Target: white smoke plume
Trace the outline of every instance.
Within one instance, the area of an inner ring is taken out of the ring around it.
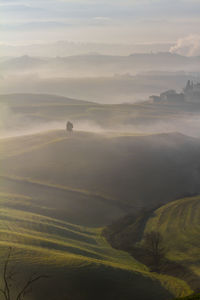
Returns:
[[[172,53],[176,53],[181,55],[190,56],[199,56],[200,54],[200,35],[196,34],[192,34],[194,35],[190,35],[183,38],[178,39],[175,45],[170,48],[170,52]]]

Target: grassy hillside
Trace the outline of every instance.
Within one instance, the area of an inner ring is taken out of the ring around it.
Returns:
[[[140,136],[129,135],[125,136],[110,135],[75,132],[72,136],[66,135],[65,131],[59,130],[45,133],[1,140],[0,144],[1,164],[0,174],[1,178],[0,185],[2,191],[23,194],[33,197],[37,203],[43,203],[45,207],[52,202],[56,207],[56,212],[52,211],[52,215],[56,214],[60,217],[68,217],[71,222],[90,225],[105,225],[127,213],[146,207],[154,208],[186,193],[193,193],[199,190],[200,185],[198,164],[200,145],[198,140],[186,137],[179,134],[167,134]]]
[[[0,194],[0,233],[1,237],[0,246],[2,264],[6,250],[10,245],[13,249],[13,253],[12,260],[19,273],[23,274],[21,280],[24,280],[24,276],[35,271],[43,274],[47,274],[51,277],[43,282],[37,284],[34,289],[34,299],[57,299],[59,289],[59,299],[94,299],[125,299],[132,299],[135,297],[145,300],[150,299],[170,299],[174,295],[186,295],[190,293],[189,287],[182,282],[167,276],[157,276],[149,272],[145,266],[139,263],[125,252],[115,250],[109,246],[101,234],[101,229],[95,229],[76,225],[59,219],[48,217],[40,213],[34,213],[35,205],[33,199],[24,195],[4,194]],[[39,207],[41,213],[44,207]]]
[[[126,250],[143,263],[150,266],[151,261],[149,257],[149,252],[144,247],[144,243],[146,234],[152,232],[160,232],[162,239],[162,246],[165,250],[165,257],[160,266],[160,272],[163,274],[169,274],[182,279],[190,285],[193,291],[199,292],[200,276],[200,267],[199,263],[200,259],[200,204],[200,196],[196,196],[179,199],[169,203],[155,210],[144,211],[137,215],[137,214],[128,216],[114,223],[105,230],[105,235],[114,248]],[[192,297],[187,299],[193,299]]]
[[[199,185],[198,177],[196,173],[196,159],[199,153],[199,141],[178,134],[142,136],[109,134],[105,135],[80,132],[76,132],[72,135],[66,135],[64,129],[33,135],[1,139],[0,144],[0,223],[1,247],[5,252],[9,245],[15,249],[14,253],[15,263],[25,269],[24,274],[33,270],[53,274],[50,282],[38,283],[38,289],[34,289],[35,295],[33,299],[42,300],[49,295],[49,299],[55,299],[58,289],[65,300],[66,296],[73,299],[132,299],[133,295],[138,299],[170,299],[174,296],[189,295],[192,291],[186,283],[181,280],[164,275],[160,275],[149,272],[148,268],[134,259],[124,252],[112,249],[101,235],[101,226],[105,225],[129,212],[139,210],[141,206],[150,207],[159,204],[161,200],[165,203],[172,197],[189,190],[194,191]],[[54,287],[54,291],[48,287]]]
[[[150,218],[146,225],[146,231],[153,230],[159,230],[163,236],[168,251],[167,255],[170,260],[179,262],[184,265],[189,267],[194,272],[200,277],[200,263],[199,265],[200,257],[200,195],[195,197],[181,199],[168,204],[155,211],[154,217]]]

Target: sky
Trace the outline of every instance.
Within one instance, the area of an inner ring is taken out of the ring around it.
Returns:
[[[47,43],[62,40],[85,43],[91,42],[100,43],[119,43],[126,44],[149,43],[176,43],[172,51],[177,51],[177,47],[183,44],[192,44],[194,48],[199,46],[195,45],[197,39],[199,44],[200,28],[200,0],[68,0],[0,0],[0,44],[16,44]]]

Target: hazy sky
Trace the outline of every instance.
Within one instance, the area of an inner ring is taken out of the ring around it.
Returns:
[[[87,42],[124,43],[143,43],[166,42],[173,42],[178,39],[190,36],[197,37],[200,35],[200,0],[70,0],[0,0],[0,25],[1,43],[18,44],[25,44],[39,42],[46,42],[60,40]]]

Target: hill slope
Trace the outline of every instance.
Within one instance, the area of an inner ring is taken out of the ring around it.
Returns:
[[[7,192],[12,191],[19,194],[23,193],[30,194],[35,200],[40,193],[40,201],[44,201],[46,207],[46,195],[48,195],[48,202],[57,203],[57,207],[63,217],[68,216],[72,222],[83,224],[102,225],[106,224],[129,212],[139,210],[145,207],[155,208],[160,205],[187,193],[196,193],[200,187],[198,159],[200,147],[199,140],[186,137],[179,134],[165,134],[145,136],[128,136],[104,135],[80,132],[76,132],[71,136],[61,130],[41,134],[1,140],[0,145],[1,159],[0,182],[2,191]]]
[[[155,215],[151,218],[149,220],[146,225],[146,231],[151,230],[159,230],[163,236],[168,250],[167,256],[171,260],[177,261],[184,265],[189,266],[193,272],[200,276],[200,263],[199,265],[200,257],[200,196],[190,198],[186,198],[175,201],[168,204],[155,211]]]
[[[23,195],[5,194],[0,194],[0,229],[1,239],[0,243],[1,259],[3,263],[3,253],[9,246],[14,249],[12,260],[14,264],[23,274],[21,280],[30,273],[34,272],[47,274],[51,277],[45,282],[39,283],[34,289],[34,299],[57,299],[59,289],[59,299],[65,299],[68,297],[74,299],[115,299],[132,299],[133,296],[144,300],[151,299],[167,299],[173,295],[186,295],[191,291],[184,282],[176,280],[167,276],[158,276],[150,273],[146,267],[139,263],[124,252],[112,249],[101,235],[101,229],[95,229],[76,225],[59,219],[48,217],[42,214],[43,210],[51,208],[37,207],[41,213],[34,213],[35,205],[32,199]]]
[[[163,274],[170,274],[183,279],[192,287],[193,291],[199,292],[200,274],[200,267],[199,263],[200,259],[199,255],[200,243],[200,196],[196,196],[179,199],[171,202],[155,210],[144,211],[139,214],[131,215],[127,216],[108,227],[105,231],[106,237],[115,248],[126,250],[139,260],[148,265],[149,259],[149,255],[147,249],[143,247],[144,238],[147,233],[154,232],[160,232],[162,239],[162,247],[164,247],[166,253],[165,257],[160,266],[160,272]]]
[[[129,212],[139,210],[141,206],[151,208],[167,201],[181,193],[189,191],[193,192],[199,188],[199,182],[198,171],[196,162],[199,154],[199,141],[176,133],[144,136],[108,134],[95,134],[83,132],[76,132],[72,135],[66,135],[65,130],[57,130],[38,134],[4,139],[0,139],[0,191],[1,195],[0,216],[1,245],[4,249],[12,245],[16,250],[15,259],[22,265],[29,273],[40,265],[39,271],[53,273],[56,278],[52,279],[53,283],[41,285],[35,299],[44,299],[47,286],[53,286],[62,290],[62,294],[66,297],[66,293],[75,299],[124,299],[124,291],[128,292],[125,299],[132,299],[134,295],[144,300],[148,299],[170,299],[172,295],[179,296],[189,295],[192,291],[186,283],[178,279],[163,275],[153,274],[143,265],[123,252],[112,249],[101,235],[101,229],[96,227],[105,225]],[[84,296],[76,295],[77,289]],[[49,293],[53,298],[53,293],[50,288]]]

